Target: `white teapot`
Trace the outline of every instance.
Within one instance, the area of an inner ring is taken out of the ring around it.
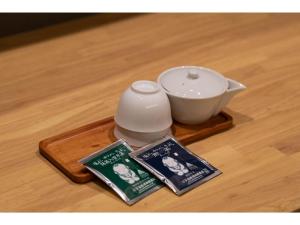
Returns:
[[[216,115],[223,109],[233,96],[246,88],[244,85],[236,81],[226,78],[219,73],[210,69],[196,66],[182,66],[169,69],[160,74],[158,78],[158,82],[169,98],[172,116],[176,120],[184,124],[198,124],[203,122]]]

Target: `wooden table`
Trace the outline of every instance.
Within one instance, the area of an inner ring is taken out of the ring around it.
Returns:
[[[62,25],[12,37],[0,39],[0,77],[1,81],[0,86],[0,211],[297,211],[300,207],[300,14],[167,14],[159,15],[149,14],[82,29],[77,32],[65,32],[73,27],[87,25],[90,19],[95,25],[99,19],[97,16],[77,22],[70,22]],[[115,112],[118,99],[122,91],[135,80],[144,79],[154,80],[165,69],[180,65],[199,65],[212,68],[245,84],[249,88],[233,99],[226,110],[234,117],[235,127],[228,131],[187,146],[223,171],[222,175],[180,197],[176,196],[166,187],[130,207],[101,182],[93,182],[83,185],[73,183],[38,153],[38,142],[43,139],[111,115]],[[48,35],[49,39],[33,41]],[[18,45],[27,41],[32,43],[25,45]],[[54,36],[63,31],[66,35]]]

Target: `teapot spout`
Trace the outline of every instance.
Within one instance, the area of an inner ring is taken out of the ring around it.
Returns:
[[[228,84],[228,88],[225,94],[225,95],[231,93],[235,95],[236,94],[245,89],[246,89],[246,86],[234,80],[230,79],[227,78],[229,86]],[[234,95],[230,96],[233,97],[233,96]]]
[[[216,110],[215,111],[214,115],[216,115],[226,106],[233,96],[242,91],[246,89],[246,86],[234,80],[230,79],[227,78],[228,82],[228,88],[225,92],[220,100],[220,102]]]

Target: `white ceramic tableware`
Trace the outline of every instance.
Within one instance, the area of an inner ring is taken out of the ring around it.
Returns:
[[[135,81],[122,95],[120,99],[117,111],[114,118],[117,125],[114,132],[115,136],[119,138],[123,137],[127,141],[131,144],[130,141],[136,143],[150,143],[165,136],[170,131],[168,131],[172,124],[172,120],[170,104],[169,100],[166,94],[156,82],[150,81],[143,80],[139,81]],[[138,144],[138,147],[143,145]]]
[[[183,66],[172,68],[161,73],[157,80],[159,84],[169,97],[172,115],[174,119],[184,124],[198,124],[207,120],[213,116],[218,114],[230,100],[233,96],[246,88],[244,85],[238,82],[224,77],[224,76],[217,72],[207,68],[194,66]]]

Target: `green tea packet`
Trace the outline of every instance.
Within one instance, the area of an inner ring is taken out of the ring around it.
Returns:
[[[128,154],[133,151],[132,149],[124,140],[120,139],[107,147],[92,154],[80,160],[82,164],[93,173],[102,180],[118,194],[126,203],[130,205],[145,197],[155,191],[162,187],[162,183],[153,175],[147,171],[145,169],[132,159],[130,158]]]

